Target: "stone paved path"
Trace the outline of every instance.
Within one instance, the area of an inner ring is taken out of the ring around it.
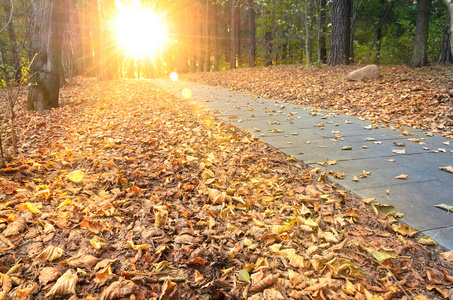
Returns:
[[[401,221],[425,234],[431,236],[441,245],[449,250],[453,250],[453,213],[433,206],[439,204],[453,205],[453,174],[438,169],[453,164],[453,142],[435,133],[433,137],[426,131],[410,128],[406,131],[374,126],[368,121],[362,121],[356,117],[336,114],[318,110],[308,106],[295,105],[261,98],[220,88],[195,84],[187,82],[159,79],[154,82],[182,97],[182,94],[191,95],[189,101],[193,101],[211,110],[217,117],[251,133],[270,145],[304,162],[309,167],[319,167],[323,171],[327,169],[337,173],[345,172],[344,180],[329,176],[330,180],[339,184],[349,191],[363,198],[376,198],[375,202],[395,206],[397,211],[405,214]],[[317,162],[325,162],[329,159],[338,161],[335,165],[322,166]],[[358,176],[364,172],[371,172],[365,179]],[[401,174],[408,175],[407,179],[394,179]],[[354,176],[358,177],[358,182],[352,180]],[[412,141],[408,139],[418,139],[422,142]],[[353,150],[342,150],[350,146]],[[406,146],[397,146],[403,142]],[[403,149],[405,154],[399,154]]]

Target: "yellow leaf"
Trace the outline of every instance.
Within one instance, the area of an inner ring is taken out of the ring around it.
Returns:
[[[370,204],[372,202],[376,200],[376,198],[365,198],[367,199],[362,199],[362,201],[368,204]]]
[[[104,239],[98,236],[94,236],[90,241],[91,245],[96,249],[98,250],[102,248],[107,246]]]
[[[416,234],[417,232],[418,231],[404,224],[396,225],[398,224],[392,224],[392,228],[394,231],[404,235],[406,235],[410,237]]]
[[[96,272],[96,277],[99,282],[102,283],[103,283],[108,280],[114,277],[115,276],[112,272],[111,268],[111,264],[109,263],[106,267],[97,273]]]
[[[145,250],[149,249],[149,246],[147,244],[135,245],[133,241],[131,241],[131,240],[127,242],[127,247],[132,249],[136,251],[140,249]]]
[[[353,181],[358,182],[359,180],[357,176],[355,175],[354,174]]]
[[[379,262],[382,263],[388,259],[391,258],[395,258],[398,256],[396,251],[391,249],[381,248],[378,250],[374,250],[370,248],[364,248],[369,254]]]
[[[32,213],[37,214],[41,214],[41,212],[35,205],[35,204],[28,202],[25,203],[27,207]]]
[[[71,181],[75,183],[81,182],[83,179],[85,175],[85,173],[79,170],[76,170],[66,175],[66,178]]]
[[[420,239],[418,241],[419,244],[426,245],[437,245],[437,242],[430,236],[426,236],[424,237],[420,237]]]
[[[400,175],[395,177],[395,179],[402,179],[407,180],[408,176],[409,175],[403,174]]]

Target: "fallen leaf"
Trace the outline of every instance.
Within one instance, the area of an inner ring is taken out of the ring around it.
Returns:
[[[418,231],[409,226],[405,225],[406,224],[402,224],[396,225],[398,224],[392,224],[392,228],[394,231],[404,235],[406,235],[410,237],[416,234]]]
[[[439,169],[450,173],[453,173],[453,166],[449,165],[451,166],[441,167],[439,167]]]
[[[408,176],[409,175],[403,174],[396,176],[395,179],[402,179],[407,180]]]
[[[402,150],[396,149],[391,151],[394,153],[399,154],[405,154],[405,152],[406,154],[405,149],[400,149]]]
[[[376,203],[376,204],[373,205],[373,209],[377,215],[387,216],[391,214],[396,213],[396,210],[394,206]]]
[[[69,269],[59,278],[55,284],[51,289],[45,296],[47,298],[52,298],[56,296],[60,296],[72,294],[76,294],[75,288],[77,283],[78,277],[75,271],[71,269]]]
[[[52,246],[49,246],[44,250],[37,256],[36,255],[36,259],[45,260],[49,261],[50,262],[60,258],[63,255],[64,251],[64,250],[58,247],[54,246],[50,245]]]
[[[388,259],[392,258],[396,258],[398,255],[396,251],[392,249],[382,248],[375,250],[371,248],[365,248],[367,247],[363,248],[374,258],[379,262],[382,263]]]
[[[67,260],[68,265],[75,268],[85,268],[90,269],[100,261],[101,260],[91,255],[89,255],[83,251],[80,251],[77,255]]]
[[[425,237],[420,237],[420,238],[417,243],[425,245],[437,245],[437,242],[430,236],[423,236]]]
[[[445,210],[449,212],[453,212],[453,207],[452,205],[442,204],[437,204],[439,205],[434,205],[434,207],[440,208]]]
[[[75,183],[81,182],[83,179],[85,175],[85,173],[79,170],[76,170],[66,175],[66,178]]]
[[[449,261],[453,261],[453,250],[450,251],[441,253],[440,255],[446,260]]]
[[[110,300],[127,297],[137,291],[138,287],[135,283],[129,280],[125,280],[124,278],[120,277],[120,280],[112,283],[106,288],[103,290],[99,298],[99,300]]]
[[[45,285],[50,282],[57,280],[61,275],[61,273],[58,268],[52,267],[46,267],[42,269],[39,274],[39,282],[41,285]]]

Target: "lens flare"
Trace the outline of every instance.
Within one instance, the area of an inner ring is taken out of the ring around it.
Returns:
[[[170,72],[170,79],[174,81],[177,81],[179,77],[177,73],[176,72],[172,72],[171,74]]]
[[[190,89],[186,88],[184,88],[181,93],[182,93],[182,96],[186,99],[188,99],[192,97],[192,91]]]

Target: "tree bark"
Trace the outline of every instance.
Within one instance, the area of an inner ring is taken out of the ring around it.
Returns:
[[[62,10],[66,1],[60,0],[35,0],[31,5],[32,16],[30,24],[30,51],[32,58],[35,57],[31,65],[30,72],[31,76],[27,104],[27,109],[41,111],[57,107],[59,103],[60,72],[62,40],[61,27],[61,22]]]
[[[205,26],[206,26],[205,30],[206,42],[205,51],[205,55],[206,69],[205,67],[206,72],[210,72],[211,68],[211,62],[210,43],[210,0],[206,0],[206,20]]]
[[[444,30],[443,37],[439,60],[438,63],[443,64],[449,63],[453,63],[453,57],[451,49],[450,38],[449,30],[449,26],[446,26]],[[450,17],[448,11],[447,10],[447,14],[448,20]]]
[[[415,67],[420,67],[428,65],[427,50],[427,45],[429,30],[429,22],[430,14],[431,0],[418,0],[419,6],[416,25],[416,29],[412,55],[408,66]]]
[[[326,33],[325,31],[327,15],[326,9],[327,11],[327,0],[320,0],[319,24],[318,33],[318,61],[322,62],[323,63],[327,63],[327,52]]]
[[[213,8],[215,9],[214,14],[213,34],[214,40],[213,46],[214,60],[214,71],[218,71],[220,69],[218,68],[219,62],[219,42],[220,38],[219,33],[219,13],[218,4],[214,4]]]
[[[311,26],[311,6],[310,1],[312,0],[306,0],[305,3],[305,12],[304,16],[305,32],[305,44],[306,60],[306,64],[309,65],[311,64],[312,51],[312,47]]]
[[[453,17],[450,17],[449,36],[450,34],[450,48],[453,55]],[[448,10],[449,16],[453,16],[453,0],[443,0],[446,5]]]
[[[350,46],[351,24],[351,12],[352,0],[333,0],[332,15],[332,24],[331,41],[329,57],[329,65],[345,65],[349,64],[350,60],[349,56],[350,54]]]
[[[256,14],[253,0],[248,0],[248,7],[249,13],[248,17],[249,33],[249,67],[255,67],[256,55],[256,31],[255,16]]]
[[[232,6],[231,11],[231,42],[230,65],[230,69],[234,69],[236,68],[237,44],[237,27],[236,16],[237,12],[236,5],[236,0],[232,0],[231,2]]]
[[[272,54],[273,50],[272,37],[272,17],[271,13],[267,7],[264,8],[265,20],[266,24],[265,25],[265,32],[264,36],[265,42],[265,52],[264,67],[272,65]]]

